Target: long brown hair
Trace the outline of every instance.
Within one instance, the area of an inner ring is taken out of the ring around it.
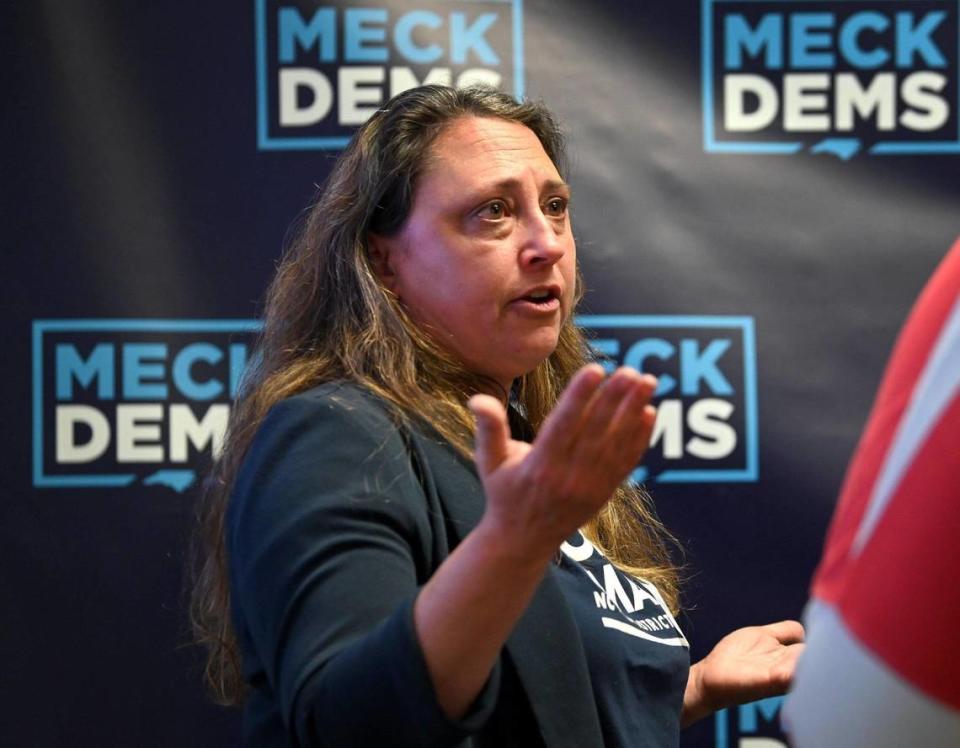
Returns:
[[[564,142],[558,124],[544,105],[517,101],[493,89],[423,86],[395,96],[360,128],[334,167],[323,190],[303,218],[267,292],[262,328],[254,355],[233,408],[223,450],[214,467],[201,505],[191,615],[196,640],[208,648],[206,677],[220,703],[240,703],[244,696],[240,656],[230,617],[230,591],[223,518],[234,481],[253,436],[269,409],[281,400],[326,381],[350,380],[381,396],[400,419],[415,416],[428,422],[463,454],[471,457],[475,423],[465,403],[471,394],[489,388],[414,324],[376,277],[368,255],[367,238],[370,233],[391,236],[401,228],[411,208],[416,184],[438,132],[456,118],[464,116],[494,117],[522,124],[534,132],[562,175],[565,170]],[[585,530],[597,547],[621,567],[656,583],[672,609],[678,608],[677,572],[666,547],[673,541],[654,515],[647,494],[625,484]],[[561,329],[556,350],[535,369],[515,382],[514,396],[534,431],[540,426],[572,375],[590,358],[583,335],[568,318]]]

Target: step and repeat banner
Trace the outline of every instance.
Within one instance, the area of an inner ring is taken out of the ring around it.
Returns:
[[[34,1],[5,6],[6,67],[4,206],[6,329],[3,521],[0,525],[4,706],[0,729],[5,745],[231,746],[239,739],[239,712],[213,705],[202,690],[202,655],[191,645],[184,610],[184,559],[203,473],[218,448],[255,332],[258,305],[291,225],[356,127],[393,94],[421,83],[489,83],[520,97],[542,99],[560,115],[569,134],[574,227],[588,292],[578,318],[606,365],[627,364],[660,375],[658,419],[650,456],[636,472],[687,551],[683,627],[697,658],[732,628],[801,615],[831,509],[895,335],[921,285],[960,232],[960,4],[955,0],[707,0],[670,3],[555,0],[408,0],[341,4],[312,0],[256,0],[186,4]],[[777,698],[719,713],[684,732],[683,746],[773,748],[784,745]]]

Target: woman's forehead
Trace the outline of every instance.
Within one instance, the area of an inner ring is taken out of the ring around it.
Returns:
[[[499,177],[507,178],[511,172],[534,169],[545,178],[560,179],[557,170],[535,133],[523,124],[503,119],[471,116],[465,116],[453,121],[443,129],[431,146],[429,160],[424,171],[425,175],[438,172],[446,174],[452,178],[463,178],[484,180]]]

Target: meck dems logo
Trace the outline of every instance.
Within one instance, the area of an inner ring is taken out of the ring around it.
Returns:
[[[780,727],[779,715],[784,699],[783,697],[773,697],[720,711],[715,714],[715,748],[788,748],[788,743]]]
[[[813,153],[826,152],[847,160],[862,149],[874,154],[960,153],[958,17],[960,13],[960,0],[760,0],[702,0],[702,77],[705,151],[727,153],[798,153],[806,147]]]
[[[196,481],[195,467],[201,455],[219,454],[232,400],[247,361],[249,343],[259,323],[243,320],[38,320],[33,322],[33,482],[36,487],[121,487],[141,482],[145,485],[164,485],[181,493]]]
[[[33,324],[33,485],[48,488],[162,485],[183,492],[196,481],[198,463],[220,452],[230,410],[260,322],[254,320],[36,320]],[[654,398],[659,411],[650,451],[633,478],[666,482],[753,481],[757,479],[757,412],[753,319],[742,317],[581,316],[576,321],[590,333],[592,344],[608,370],[622,363],[659,376],[660,386]]]
[[[321,0],[255,0],[258,120],[258,145],[260,149],[343,149],[355,129],[393,95],[422,84],[467,85],[481,82],[523,97],[522,0],[395,0],[388,5],[325,2]]]
[[[608,370],[622,364],[659,376],[659,385],[654,401],[658,411],[650,450],[633,477],[638,481],[681,482],[754,482],[758,477],[756,359],[753,320],[748,317],[708,316],[587,316],[578,317],[577,323],[587,330],[592,346]]]

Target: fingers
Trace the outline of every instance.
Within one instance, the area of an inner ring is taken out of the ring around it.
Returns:
[[[467,405],[476,419],[477,426],[475,441],[475,459],[479,472],[484,475],[496,469],[507,458],[510,430],[506,412],[502,403],[495,398],[488,395],[478,394],[470,398]]]
[[[795,643],[785,647],[783,652],[778,662],[771,668],[770,675],[773,682],[779,685],[781,689],[785,691],[789,688],[794,677],[798,662],[804,651],[805,644],[801,643]]]
[[[600,435],[608,430],[620,406],[633,394],[640,379],[639,373],[632,369],[623,367],[617,370],[606,380],[594,396],[585,416],[582,428],[584,432],[595,436]]]
[[[638,462],[649,445],[650,440],[656,417],[656,409],[650,404],[650,400],[657,386],[657,379],[650,375],[642,375],[635,372],[631,388],[618,406],[609,425],[610,432],[621,445],[625,459],[633,463]]]
[[[537,440],[539,446],[550,454],[562,457],[572,451],[579,435],[584,412],[596,392],[604,381],[604,370],[597,364],[589,364],[576,373],[562,394],[558,402],[541,427]]]
[[[792,620],[785,620],[760,627],[767,633],[775,638],[781,643],[786,645],[798,643],[804,641],[805,635],[804,628],[798,621]]]
[[[608,471],[619,473],[632,469],[648,446],[656,412],[648,403],[658,383],[655,377],[644,375],[629,367],[622,367],[604,381],[601,367],[594,364],[586,366],[575,376],[541,429],[537,442],[542,454],[553,460],[564,461],[574,458],[579,461],[605,466]],[[617,475],[615,483],[622,479],[623,475]]]

